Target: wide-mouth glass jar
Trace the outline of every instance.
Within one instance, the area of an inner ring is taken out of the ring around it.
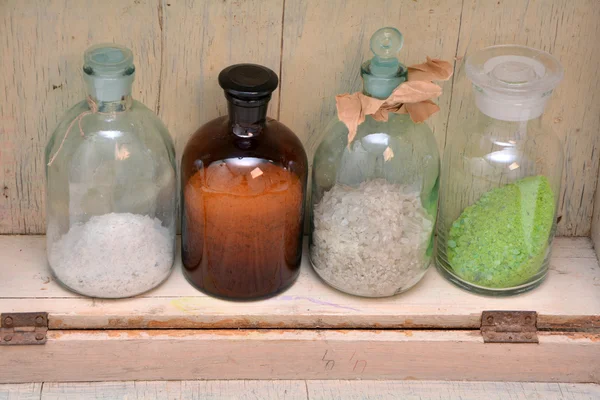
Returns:
[[[85,52],[83,71],[88,97],[66,113],[51,137],[46,148],[47,208],[47,252],[50,268],[57,281],[72,291],[92,297],[111,298],[129,297],[148,291],[163,282],[171,272],[175,254],[176,212],[176,172],[173,143],[165,127],[155,114],[142,104],[132,99],[131,93],[135,72],[132,52],[127,48],[113,44],[92,46]]]
[[[359,126],[355,138],[349,143],[349,128],[336,117],[325,130],[325,135],[314,156],[312,183],[310,241],[310,259],[315,271],[325,282],[343,292],[363,297],[387,297],[406,291],[420,281],[429,266],[433,251],[433,237],[438,197],[439,154],[432,130],[424,123],[414,123],[409,115],[389,112],[387,121],[376,120],[369,114]],[[383,28],[374,33],[370,42],[374,57],[362,64],[363,94],[376,99],[386,99],[399,85],[407,80],[408,69],[395,58],[403,43],[402,34],[394,28]]]
[[[472,84],[472,89],[462,103],[458,124],[449,127],[443,161],[437,234],[438,238],[436,260],[438,268],[450,281],[467,290],[488,295],[508,295],[527,291],[539,285],[547,275],[551,246],[556,227],[556,213],[562,176],[563,154],[561,142],[543,122],[542,115],[548,98],[563,76],[563,71],[558,61],[548,53],[521,46],[506,45],[485,48],[468,57],[465,64],[466,75]]]

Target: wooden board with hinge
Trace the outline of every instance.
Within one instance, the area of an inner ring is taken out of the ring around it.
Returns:
[[[229,302],[206,296],[189,285],[183,278],[179,259],[171,277],[161,287],[136,298],[117,300],[88,299],[66,291],[53,280],[46,266],[44,236],[2,236],[0,242],[0,313],[48,312],[47,342],[41,346],[0,346],[0,382],[133,380],[150,379],[436,379],[577,382],[600,382],[600,268],[590,240],[558,238],[554,244],[549,277],[539,288],[518,296],[503,298],[479,296],[459,289],[442,278],[433,267],[416,287],[402,295],[381,299],[366,299],[346,295],[331,288],[317,278],[305,257],[297,283],[287,291],[271,299],[252,302]],[[498,326],[486,317],[515,311],[517,316]],[[501,334],[500,340],[486,338],[486,333]],[[520,341],[513,332],[523,333]]]

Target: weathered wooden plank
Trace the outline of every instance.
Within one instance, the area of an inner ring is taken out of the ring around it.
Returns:
[[[448,400],[452,399],[471,400],[504,400],[508,399],[515,400],[537,399],[552,400],[591,400],[600,398],[600,386],[595,384],[536,383],[496,382],[452,382],[430,381],[419,382],[411,381],[307,381],[309,400],[332,400],[336,399],[353,400],[390,400],[401,399],[422,400],[429,399]]]
[[[538,333],[540,344],[484,344],[479,332],[467,331],[319,330],[147,330],[87,331],[49,331],[47,344],[40,346],[7,346],[2,348],[0,382],[49,381],[174,380],[203,379],[353,379],[545,381],[549,382],[596,383],[600,380],[600,334],[582,333]]]
[[[253,0],[249,1],[229,0],[214,0],[197,2],[160,0],[164,17],[163,30],[163,59],[161,79],[160,116],[167,125],[174,139],[179,160],[189,137],[204,123],[227,112],[226,101],[216,79],[222,69],[232,64],[246,62],[262,64],[272,69],[279,74],[280,65],[283,0]],[[274,117],[278,114],[279,91],[275,91],[271,100],[269,115]]]
[[[600,269],[589,239],[557,238],[549,277],[542,286],[526,294],[507,298],[483,297],[460,290],[445,280],[432,268],[418,286],[402,295],[381,299],[367,299],[346,295],[327,286],[315,274],[305,253],[299,279],[288,291],[274,298],[257,302],[241,303],[224,301],[207,296],[193,288],[183,277],[179,257],[173,275],[160,287],[140,297],[120,300],[104,300],[84,298],[67,291],[54,282],[46,266],[44,237],[26,236],[2,236],[0,243],[0,312],[49,311],[50,329],[155,328],[233,328],[276,327],[299,328],[329,327],[352,328],[477,328],[480,324],[480,315],[483,310],[533,310],[539,313],[538,324],[540,328],[566,329],[600,327]]]
[[[600,386],[596,384],[542,383],[516,382],[470,382],[448,381],[372,381],[368,380],[284,381],[280,380],[242,381],[231,380],[227,381],[135,381],[115,382],[45,383],[42,394],[42,400],[63,399],[67,400],[124,399],[166,400],[177,399],[183,400],[192,399],[263,399],[334,400],[338,399],[353,400],[435,399],[442,400],[460,399],[465,400],[479,400],[484,398],[490,400],[520,399],[569,400],[594,400],[600,397]]]
[[[277,399],[286,400],[307,400],[306,385],[304,381],[265,380],[257,381],[250,381],[138,381],[116,382],[54,383],[45,383],[42,394],[42,400],[98,400],[102,399],[119,400],[135,399],[154,400],[200,400],[232,399],[247,400]]]
[[[116,42],[132,48],[137,67],[133,96],[153,109],[158,105],[161,62],[160,20],[156,0],[109,0],[101,2],[94,1],[44,0],[28,1],[10,0],[0,2],[0,58],[2,62],[0,77],[0,233],[43,233],[45,229],[44,147],[64,112],[83,99],[85,95],[81,72],[83,53],[90,45],[106,42]]]
[[[368,7],[359,0],[340,0],[323,2],[316,0],[287,1],[285,10],[282,67],[281,121],[291,127],[303,140],[311,163],[313,154],[324,136],[326,125],[335,115],[335,95],[362,90],[360,67],[362,62],[372,57],[369,47],[369,39],[376,30],[385,26],[396,26],[405,36],[404,46],[399,55],[400,60],[407,65],[423,62],[426,56],[452,60],[455,54],[461,13],[461,0],[392,1],[380,0],[370,2]],[[443,96],[437,101],[442,111],[432,118],[430,123],[442,148],[449,104],[451,85],[445,83]]]
[[[596,190],[594,205],[594,210],[592,224],[591,236],[592,242],[597,255],[600,259],[600,176],[599,181]]]
[[[481,48],[497,44],[520,44],[548,51],[560,60],[565,70],[564,80],[552,95],[544,115],[546,125],[552,127],[564,144],[565,162],[559,212],[562,217],[558,227],[558,234],[568,236],[588,236],[590,232],[594,196],[598,178],[600,137],[598,133],[600,106],[597,89],[600,85],[600,46],[590,46],[590,39],[600,36],[600,26],[596,23],[600,16],[600,3],[594,0],[585,0],[574,2],[567,0],[546,1],[542,0],[523,1],[519,0],[487,1],[465,0],[463,10],[460,39],[457,54],[461,56]],[[455,80],[448,126],[448,140],[460,146],[461,135],[460,126],[464,121],[460,120],[461,110],[467,105],[463,102],[465,91],[472,90],[464,74],[459,74]]]
[[[0,400],[39,400],[41,397],[41,393],[42,383],[24,383],[22,384],[0,384]]]

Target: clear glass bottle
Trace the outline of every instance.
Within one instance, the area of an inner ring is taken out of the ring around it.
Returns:
[[[326,282],[341,291],[358,296],[377,297],[391,296],[409,289],[421,279],[429,266],[433,250],[433,231],[437,209],[439,158],[436,142],[430,128],[424,123],[414,123],[408,114],[389,113],[389,120],[385,122],[377,121],[370,116],[359,126],[355,139],[348,144],[348,127],[336,117],[326,129],[326,135],[316,151],[313,164],[311,209],[310,258],[315,271]],[[371,37],[371,49],[375,56],[361,66],[365,95],[381,99],[387,98],[398,85],[407,80],[407,68],[397,60],[396,55],[403,45],[402,33],[393,28],[382,28]]]
[[[466,75],[472,84],[472,89],[462,103],[459,119],[463,123],[448,128],[448,140],[443,161],[437,234],[438,238],[436,260],[438,268],[451,282],[470,291],[490,295],[508,295],[527,291],[539,285],[547,274],[551,246],[556,226],[556,212],[563,166],[563,152],[561,142],[542,121],[542,114],[548,98],[563,77],[563,71],[558,61],[548,53],[521,46],[506,45],[485,48],[468,57],[465,64]]]
[[[50,268],[58,282],[73,291],[90,297],[117,298],[133,296],[150,290],[165,280],[171,272],[174,259],[176,224],[176,170],[173,143],[165,127],[154,113],[139,102],[132,100],[131,93],[135,70],[132,53],[129,49],[113,44],[92,46],[85,52],[83,71],[88,97],[67,112],[50,138],[45,152],[47,187],[47,252]]]
[[[302,253],[302,242],[308,161],[301,142],[293,132],[278,121],[266,118],[268,103],[278,83],[277,75],[267,67],[251,64],[237,64],[224,69],[219,76],[219,84],[224,89],[230,114],[205,123],[189,140],[184,151],[181,168],[182,196],[182,257],[185,276],[192,285],[208,294],[222,298],[240,300],[257,299],[272,296],[290,287],[298,276]]]

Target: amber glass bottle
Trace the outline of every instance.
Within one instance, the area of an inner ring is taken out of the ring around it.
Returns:
[[[305,196],[308,164],[306,153],[295,133],[279,122],[266,117],[269,100],[278,83],[277,75],[268,68],[251,64],[238,64],[224,69],[219,76],[219,84],[224,90],[228,103],[229,115],[212,120],[200,128],[187,143],[182,160],[182,254],[185,276],[194,286],[211,295],[231,299],[254,299],[272,296],[288,288],[295,280],[298,274],[301,260]]]

